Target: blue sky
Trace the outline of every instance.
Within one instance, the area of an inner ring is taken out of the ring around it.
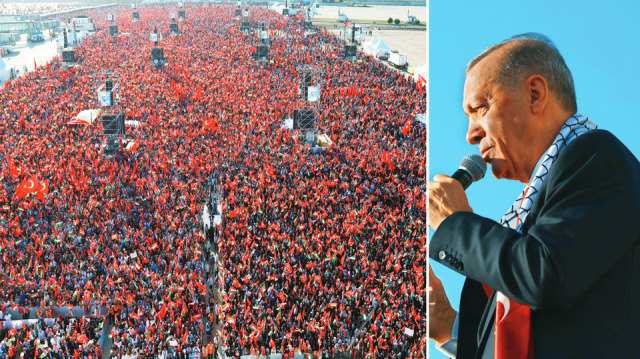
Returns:
[[[463,156],[478,152],[477,146],[466,144],[465,135],[468,123],[461,106],[466,63],[486,48],[513,35],[528,32],[538,32],[547,35],[558,47],[574,77],[578,104],[578,112],[593,119],[600,127],[613,133],[625,143],[636,156],[640,158],[640,120],[637,109],[640,104],[640,9],[640,1],[518,1],[508,0],[458,1],[432,0],[429,4],[429,77],[429,181],[438,173],[450,175],[456,170]],[[486,178],[472,185],[467,191],[470,204],[476,213],[498,221],[524,187],[521,183],[507,180],[495,180],[488,169]],[[445,267],[431,262],[435,273],[443,282],[448,296],[456,311],[464,278]],[[430,359],[446,358],[435,347],[430,339]]]

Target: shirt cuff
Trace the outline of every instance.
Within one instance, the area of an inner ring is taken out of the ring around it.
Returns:
[[[459,313],[456,313],[456,316],[452,330],[452,339],[445,342],[440,345],[436,345],[436,349],[437,349],[449,357],[455,359],[457,354],[457,343],[459,327]]]

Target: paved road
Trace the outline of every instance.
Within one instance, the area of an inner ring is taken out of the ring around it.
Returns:
[[[7,65],[12,65],[20,71],[20,75],[22,75],[26,66],[27,71],[34,71],[34,59],[38,66],[43,66],[49,61],[58,55],[57,42],[49,37],[47,33],[45,33],[45,42],[33,42],[27,41],[27,35],[23,34],[21,39],[13,48],[13,52],[2,57],[2,58]],[[4,84],[8,80],[8,76],[4,78],[0,78],[0,83]]]

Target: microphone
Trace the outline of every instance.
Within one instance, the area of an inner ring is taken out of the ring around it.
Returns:
[[[456,180],[460,182],[465,190],[469,187],[471,183],[479,180],[483,178],[486,172],[487,168],[486,164],[480,155],[475,154],[471,154],[463,158],[460,164],[459,168],[451,177]]]

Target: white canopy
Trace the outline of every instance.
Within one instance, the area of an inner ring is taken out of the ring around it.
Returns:
[[[363,46],[369,46],[367,47],[375,46],[379,41],[374,35],[372,39],[371,40],[371,41],[363,43]]]
[[[68,120],[67,124],[72,124],[91,125],[98,117],[102,110],[98,109],[90,109],[88,110],[84,110],[79,113],[69,121]]]
[[[390,51],[390,49],[381,39],[371,48],[373,48],[379,51]]]

